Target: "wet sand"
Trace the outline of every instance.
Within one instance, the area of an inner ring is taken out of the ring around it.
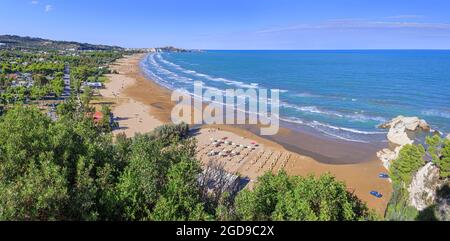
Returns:
[[[318,175],[329,172],[338,179],[346,183],[350,191],[354,191],[356,195],[364,201],[379,214],[383,215],[392,191],[391,185],[388,181],[378,178],[379,173],[386,172],[381,163],[376,159],[373,147],[362,144],[348,143],[320,138],[308,133],[298,133],[282,127],[280,133],[272,137],[264,137],[258,136],[259,130],[254,126],[233,126],[217,125],[213,126],[204,126],[196,135],[198,142],[198,153],[197,158],[205,164],[211,160],[224,163],[227,170],[249,177],[252,182],[257,182],[257,177],[268,171],[276,172],[284,169],[289,175],[306,175],[311,174]],[[126,104],[133,104],[138,109],[130,111],[139,113],[138,121],[134,120],[127,123],[132,130],[129,134],[137,132],[145,133],[162,123],[171,123],[170,114],[174,104],[170,98],[171,92],[152,81],[145,76],[140,68],[140,61],[146,55],[141,54],[121,59],[112,68],[119,71],[119,75],[112,75],[110,86],[123,85],[116,82],[126,80],[127,84],[121,89],[118,103],[113,109],[114,113],[131,109]],[[385,195],[382,199],[377,199],[368,193],[373,190],[379,191]],[[222,152],[226,151],[231,153],[225,156],[208,156],[213,151]],[[222,138],[226,138],[231,144],[220,143],[218,146],[215,140],[223,142]],[[107,84],[105,92],[111,92]],[[258,146],[252,146],[252,142],[258,143]],[[124,111],[126,117],[130,115],[129,110],[127,115]]]
[[[281,127],[278,134],[273,136],[265,136],[264,138],[280,144],[287,150],[309,156],[322,163],[327,164],[341,165],[350,164],[355,164],[374,161],[373,160],[377,159],[376,152],[387,146],[380,144],[354,142],[329,138],[314,132],[307,127],[298,127],[295,129],[305,129],[300,131],[287,128]],[[259,132],[259,128],[252,126],[238,126],[241,128],[246,129],[257,135]]]

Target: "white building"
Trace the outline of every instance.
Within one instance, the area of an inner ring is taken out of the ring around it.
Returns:
[[[84,86],[88,86],[92,88],[101,88],[103,87],[103,83],[99,82],[86,82],[85,81]]]

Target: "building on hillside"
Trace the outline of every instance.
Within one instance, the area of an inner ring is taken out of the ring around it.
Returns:
[[[82,85],[97,89],[102,88],[103,88],[103,83],[99,82],[84,82],[84,84]]]
[[[102,112],[96,111],[93,115],[93,119],[95,123],[98,123],[102,121],[104,117]]]

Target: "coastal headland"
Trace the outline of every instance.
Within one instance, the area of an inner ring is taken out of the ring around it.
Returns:
[[[257,182],[257,178],[268,171],[276,172],[283,169],[290,175],[319,175],[329,172],[339,180],[344,181],[349,189],[365,202],[381,216],[383,216],[392,192],[391,184],[386,179],[382,179],[377,176],[386,171],[382,164],[376,157],[376,148],[360,143],[352,144],[321,138],[309,133],[295,132],[282,127],[278,135],[268,138],[257,136],[251,126],[213,125],[215,126],[202,126],[194,135],[198,142],[197,157],[202,163],[206,164],[211,161],[223,163],[226,170],[232,173],[237,173],[244,177],[248,177],[250,184]],[[119,60],[110,67],[117,73],[108,75],[109,81],[101,91],[102,101],[111,103],[113,112],[119,123],[119,128],[114,130],[114,134],[125,133],[129,138],[138,133],[146,133],[163,124],[171,122],[170,116],[172,108],[176,104],[171,101],[171,91],[159,85],[144,75],[139,63],[147,54],[135,54]],[[374,190],[384,194],[383,198],[378,199],[369,194]],[[218,153],[226,151],[230,155],[209,155],[213,153]]]

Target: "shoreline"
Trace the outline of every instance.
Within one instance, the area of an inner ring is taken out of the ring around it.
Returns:
[[[128,136],[133,136],[137,133],[145,133],[151,131],[163,123],[151,114],[153,111],[144,103],[138,100],[131,95],[126,94],[126,91],[130,88],[138,84],[138,80],[132,76],[136,71],[129,63],[140,59],[140,56],[131,56],[117,61],[112,67],[120,73],[128,73],[126,74],[111,74],[107,75],[109,81],[105,84],[105,88],[100,90],[101,100],[98,104],[110,104],[112,105],[112,110],[120,125],[118,129],[112,131],[114,135],[121,133],[123,133]]]
[[[278,134],[271,136],[264,136],[260,135],[259,125],[219,125],[223,128],[230,128],[231,126],[240,130],[246,130],[263,139],[280,145],[285,149],[297,153],[301,153],[309,156],[322,163],[326,164],[341,165],[363,163],[378,160],[376,153],[380,150],[388,147],[386,143],[377,143],[373,142],[367,143],[334,138],[326,135],[308,126],[298,125],[291,124],[280,120],[280,128]],[[162,91],[167,93],[170,97],[172,90],[152,79],[152,77],[143,70],[143,61],[139,61],[139,65],[141,69],[141,75],[152,83],[152,89],[159,88],[158,92]],[[165,122],[170,121],[167,117],[170,116],[170,112],[174,105],[165,107],[169,112],[161,115],[160,119],[165,119]],[[134,94],[142,95],[137,89]],[[166,98],[163,102],[172,102]],[[144,59],[148,54],[143,56]]]
[[[392,192],[391,184],[387,181],[378,178],[378,174],[386,171],[376,156],[375,148],[369,147],[363,144],[351,143],[344,143],[337,141],[318,138],[310,134],[294,132],[286,128],[280,128],[280,134],[273,137],[262,137],[250,126],[237,126],[216,125],[212,126],[203,126],[197,135],[199,149],[198,159],[204,163],[212,158],[207,157],[204,149],[212,150],[210,140],[219,137],[229,138],[245,145],[255,141],[261,145],[253,152],[244,150],[245,158],[217,158],[217,161],[225,161],[225,168],[231,172],[240,174],[248,177],[253,181],[266,171],[274,171],[283,169],[290,175],[299,175],[303,176],[311,174],[318,175],[329,172],[339,180],[344,181],[349,189],[379,214],[383,216]],[[107,76],[111,79],[106,85],[106,89],[101,91],[102,96],[107,100],[113,99],[113,113],[117,116],[121,127],[125,125],[126,129],[115,130],[114,134],[125,132],[129,137],[139,132],[144,133],[152,130],[161,124],[170,123],[170,113],[174,105],[170,98],[171,94],[169,90],[159,85],[146,76],[141,67],[141,61],[147,54],[137,54],[139,55],[128,56],[118,61],[111,67],[120,73]],[[377,190],[384,194],[383,199],[377,199],[368,193],[373,190]],[[265,163],[258,164],[259,159],[265,159]],[[296,143],[289,147],[289,143]]]

